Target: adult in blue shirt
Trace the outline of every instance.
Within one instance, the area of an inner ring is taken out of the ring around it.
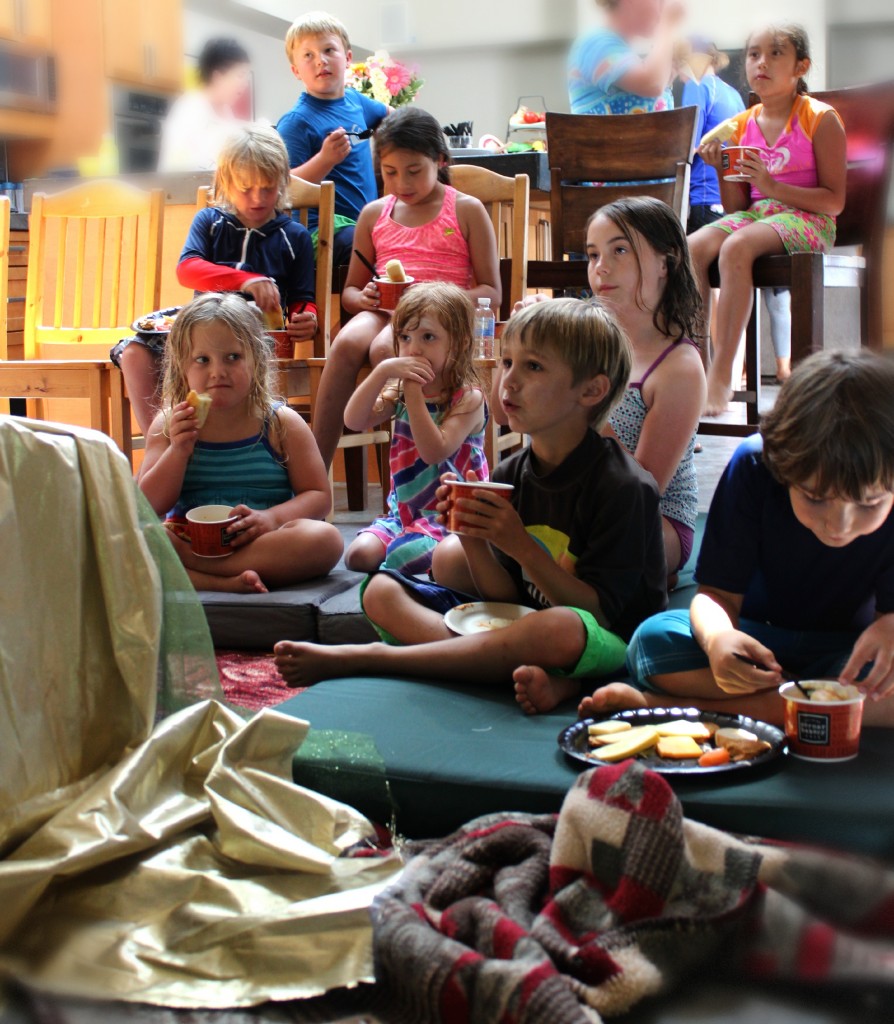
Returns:
[[[336,192],[336,213],[334,259],[336,266],[349,264],[353,245],[354,226],[362,208],[378,196],[370,144],[368,136],[389,113],[389,107],[345,86],[346,74],[352,56],[346,29],[338,19],[317,11],[296,20],[287,33],[285,46],[293,72],[306,88],[294,107],[280,119],[276,127],[286,145],[293,174],[315,183],[332,179]],[[310,231],[315,232],[316,220],[312,215],[309,220]]]
[[[674,106],[670,87],[673,73],[673,51],[676,28],[684,13],[682,0],[595,0],[605,11],[605,25],[582,34],[574,43],[568,57],[568,86],[571,112],[577,114],[625,114],[667,110]],[[653,45],[645,56],[639,56],[632,47],[634,38],[653,39]]]

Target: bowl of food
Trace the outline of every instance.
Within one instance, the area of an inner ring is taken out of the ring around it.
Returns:
[[[864,696],[855,686],[842,684],[835,680],[820,680],[784,683],[779,691],[784,701],[784,729],[792,755],[798,758],[818,762],[832,763],[850,760],[858,756]]]
[[[721,154],[722,172],[724,180],[734,182],[749,181],[751,176],[749,169],[741,162],[747,158],[761,160],[761,151],[758,147],[740,146],[733,146],[724,148]]]
[[[407,275],[400,260],[389,260],[385,267],[385,274],[375,278],[375,282],[380,294],[380,309],[384,311],[393,312],[403,294],[414,282],[414,278]]]
[[[189,510],[186,515],[193,553],[201,557],[210,558],[221,558],[232,554],[230,528],[239,521],[240,516],[234,516],[232,507],[221,505],[205,505]]]
[[[453,480],[448,483],[448,509],[446,515],[446,523],[448,532],[456,533],[461,532],[462,523],[458,518],[457,514],[456,501],[461,498],[472,498],[476,490],[483,490],[488,492],[488,496],[499,500],[510,501],[514,488],[512,484],[499,483],[490,481],[471,481]]]

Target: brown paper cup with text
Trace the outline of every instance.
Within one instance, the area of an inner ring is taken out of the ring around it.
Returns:
[[[484,490],[490,492],[489,498],[480,500],[489,500],[491,495],[495,501],[502,500],[509,502],[514,490],[514,485],[487,481],[463,481],[455,480],[448,483],[448,507],[446,515],[446,523],[448,532],[455,533],[462,533],[462,523],[458,518],[455,504],[458,499],[474,497],[473,491]]]
[[[860,741],[864,696],[834,701],[810,700],[804,697],[793,683],[785,683],[779,691],[784,700],[784,729],[791,754],[796,758],[817,762],[833,763],[851,760],[858,755]],[[805,680],[800,684],[809,691],[820,686],[820,680]]]
[[[232,507],[221,505],[198,506],[187,512],[186,516],[193,553],[201,557],[214,558],[224,557],[233,553],[230,546],[232,539],[228,532],[233,525],[238,522],[240,517],[232,514]]]
[[[287,330],[270,330],[266,332],[273,342],[274,357],[278,359],[290,359],[294,357],[294,351],[295,347],[294,342]]]
[[[386,277],[385,278],[377,277],[375,282],[380,294],[380,310],[388,312],[393,312],[404,292],[415,282],[414,278],[408,277],[405,281],[395,282]]]
[[[743,167],[741,162],[747,155],[761,160],[761,151],[758,147],[746,146],[725,147],[721,153],[722,167],[722,173],[724,180],[733,182],[750,180],[750,173],[747,167]]]

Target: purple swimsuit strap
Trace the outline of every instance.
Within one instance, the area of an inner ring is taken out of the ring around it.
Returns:
[[[630,386],[642,388],[648,378],[654,371],[677,346],[683,343],[689,344],[697,349],[698,347],[696,343],[690,339],[684,337],[673,342],[664,350],[660,354],[653,362],[647,370],[639,382],[631,382]]]

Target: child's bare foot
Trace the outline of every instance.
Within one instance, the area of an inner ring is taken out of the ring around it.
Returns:
[[[544,669],[538,666],[520,666],[513,671],[515,698],[525,713],[529,715],[548,712],[564,701],[577,696],[580,691],[580,681],[571,678],[548,675]]]
[[[293,687],[308,686],[327,679],[334,678],[351,673],[345,670],[345,648],[287,641],[279,641],[274,648],[274,660],[277,670],[288,685]]]
[[[704,412],[704,416],[713,417],[728,411],[732,394],[732,390],[728,381],[720,380],[711,367],[713,371],[709,371],[707,383],[707,397]]]
[[[598,717],[615,711],[650,707],[647,694],[625,683],[615,682],[596,689],[592,695],[584,697],[578,708],[579,717]]]
[[[267,593],[268,589],[257,572],[253,570],[245,570],[241,574],[233,576],[219,576],[187,568],[187,572],[196,590],[250,594],[257,593]]]

